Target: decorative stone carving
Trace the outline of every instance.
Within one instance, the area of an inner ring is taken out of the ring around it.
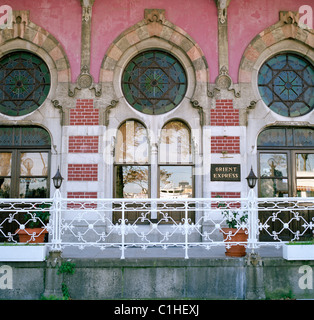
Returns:
[[[216,0],[216,4],[218,11],[218,18],[220,23],[223,24],[226,22],[227,18],[227,8],[229,5],[231,0]]]
[[[26,27],[29,23],[29,11],[15,11],[14,9],[12,17],[12,22],[14,37],[18,37],[23,38],[24,36],[25,31]]]
[[[85,65],[81,68],[81,72],[77,79],[77,82],[73,89],[69,88],[68,94],[70,97],[74,97],[76,93],[76,90],[86,89],[95,90],[95,95],[96,97],[100,97],[102,92],[101,87],[100,85],[93,82],[93,78],[89,72],[89,67]]]
[[[81,0],[82,12],[82,21],[83,21],[87,22],[91,20],[92,10],[92,6],[95,0]]]
[[[77,82],[79,87],[82,88],[90,88],[92,86],[93,80],[92,76],[89,73],[88,68],[87,66],[83,66],[81,72],[81,73],[78,78]]]
[[[166,19],[165,18],[165,10],[163,9],[145,9],[145,15],[144,17],[146,24],[150,23],[155,22],[163,24],[164,23]]]
[[[281,21],[286,24],[292,24],[297,26],[299,22],[299,14],[298,12],[288,11],[280,11],[280,16],[279,14],[280,21]]]
[[[107,126],[109,125],[109,117],[110,111],[111,109],[116,107],[119,101],[117,100],[112,100],[110,105],[106,107],[104,115],[104,125]]]
[[[234,85],[233,87],[233,82],[231,78],[228,73],[228,69],[226,66],[222,66],[222,67],[220,70],[218,77],[217,77],[215,82],[215,86],[212,91],[208,90],[208,96],[212,98],[215,96],[215,91],[221,92],[219,91],[224,90],[232,91],[235,97],[238,98],[241,96],[240,92],[235,90]]]
[[[246,108],[251,110],[254,109],[256,107],[257,101],[256,100],[252,100],[250,103],[250,105]]]
[[[203,126],[204,124],[204,113],[202,105],[201,107],[198,100],[194,100],[190,99],[192,100],[190,101],[193,107],[194,108],[198,109],[198,111],[200,118],[200,126]]]

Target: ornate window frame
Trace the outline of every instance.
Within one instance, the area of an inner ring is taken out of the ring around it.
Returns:
[[[308,47],[301,43],[291,40],[287,40],[275,44],[263,52],[259,57],[256,62],[252,71],[252,87],[254,95],[259,103],[259,106],[262,106],[264,112],[270,112],[269,108],[263,100],[260,94],[258,87],[258,74],[260,69],[265,62],[273,57],[278,54],[287,53],[295,54],[300,56],[309,61],[314,66],[314,51],[309,49]],[[313,110],[302,116],[293,117],[289,117],[280,115],[272,111],[274,119],[275,118],[281,119],[286,122],[288,118],[290,121],[299,120],[302,118],[307,118],[313,111]]]

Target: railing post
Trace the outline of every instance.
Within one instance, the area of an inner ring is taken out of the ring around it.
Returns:
[[[188,235],[189,231],[188,214],[188,203],[186,199],[185,204],[185,218],[184,225],[185,241],[185,259],[188,259]]]
[[[125,245],[124,247],[125,241],[125,233],[126,229],[125,218],[125,204],[126,203],[122,202],[122,210],[121,227],[121,238],[122,236],[121,243],[121,259],[125,259]]]
[[[57,189],[54,194],[53,201],[53,209],[52,216],[53,227],[52,234],[52,251],[61,251],[61,200],[62,202],[60,191]]]
[[[258,237],[257,239],[258,233],[257,226],[258,220],[257,199],[253,189],[250,189],[248,196],[248,222],[249,228],[248,247],[252,249],[252,253],[254,253],[254,250],[258,248],[257,241],[258,243]]]

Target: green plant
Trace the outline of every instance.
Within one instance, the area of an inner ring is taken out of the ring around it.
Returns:
[[[26,227],[33,228],[37,228],[44,227],[45,224],[48,223],[50,215],[50,212],[48,211],[38,211],[34,212],[29,212],[24,214],[24,221],[26,225]],[[51,207],[51,203],[41,203],[43,204],[38,204],[36,207],[40,209],[44,209],[49,208]]]
[[[291,241],[288,243],[286,244],[289,245],[314,245],[314,237],[312,238],[311,238],[301,241]]]
[[[62,283],[61,288],[63,296],[63,297],[65,300],[69,300],[70,298],[70,296],[68,288],[66,284],[64,283]]]
[[[57,274],[59,275],[62,274],[66,274],[73,275],[75,272],[75,263],[73,263],[69,261],[65,261],[61,263],[61,264],[58,268]],[[64,282],[62,282],[61,287],[61,289],[63,296],[64,299],[67,300],[71,299],[68,287]]]
[[[226,222],[229,228],[237,228],[241,226],[239,225],[246,223],[248,218],[248,213],[240,210],[237,211],[227,210],[228,209],[222,211],[223,218],[224,217],[226,220]],[[227,208],[227,204],[223,202],[219,202],[217,207],[220,208]],[[221,198],[218,194],[216,197],[217,198]]]
[[[58,275],[63,274],[69,274],[73,275],[75,272],[75,263],[73,263],[69,261],[64,261],[66,262],[62,262],[62,263],[59,267],[57,273]]]

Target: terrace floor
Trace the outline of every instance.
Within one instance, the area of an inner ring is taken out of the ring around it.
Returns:
[[[76,247],[67,247],[63,249],[62,257],[67,259],[92,259],[121,258],[121,251],[117,248],[107,248],[103,251],[96,247],[89,247],[82,250]],[[154,258],[180,258],[184,259],[185,255],[185,249],[174,247],[170,247],[165,250],[161,248],[149,248],[145,250],[138,248],[127,248],[125,251],[125,258],[137,259]],[[200,259],[204,258],[208,259],[223,258],[230,258],[225,256],[225,247],[213,247],[208,250],[198,247],[188,249],[188,255],[190,259],[195,258]],[[278,258],[282,257],[282,247],[277,248],[272,246],[266,246],[255,250],[255,253],[262,257],[278,257]],[[247,253],[251,253],[253,251],[247,248]]]

